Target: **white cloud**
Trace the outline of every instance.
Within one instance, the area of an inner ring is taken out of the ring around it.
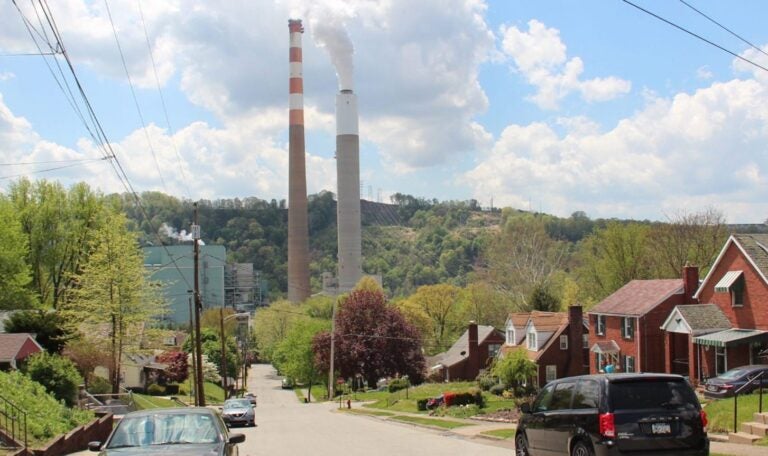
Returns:
[[[15,76],[15,74],[14,73],[5,71],[6,72],[0,72],[0,82],[9,80],[14,78]]]
[[[529,98],[541,109],[556,110],[560,101],[573,92],[579,92],[585,101],[592,102],[608,101],[631,91],[631,82],[616,77],[594,78],[585,80],[581,78],[584,68],[583,62],[578,56],[567,60],[567,50],[557,29],[547,27],[542,23],[534,19],[528,22],[528,32],[521,30],[514,26],[502,26],[500,30],[502,37],[502,51],[513,60],[515,67],[529,83],[537,88],[537,93]]]
[[[508,126],[487,156],[465,175],[464,182],[474,187],[474,198],[482,200],[493,194],[495,204],[538,209],[564,216],[583,209],[592,217],[619,217],[660,219],[665,211],[716,205],[734,222],[758,222],[764,220],[768,209],[765,197],[768,187],[766,142],[768,137],[768,88],[755,81],[734,81],[719,83],[691,94],[679,94],[670,100],[652,99],[642,112],[621,121],[611,131],[599,132],[595,125],[584,119],[560,121],[566,132],[560,135],[544,123]]]

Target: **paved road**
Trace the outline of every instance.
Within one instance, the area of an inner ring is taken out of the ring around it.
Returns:
[[[370,456],[414,455],[467,456],[472,455],[493,456],[514,454],[512,449],[496,446],[489,440],[472,439],[447,432],[430,430],[373,418],[334,412],[335,404],[303,404],[298,401],[293,391],[282,390],[280,380],[271,366],[255,364],[250,372],[249,389],[258,395],[256,418],[258,427],[233,430],[246,434],[246,442],[240,445],[240,456],[291,456],[300,454],[323,456],[359,455]]]

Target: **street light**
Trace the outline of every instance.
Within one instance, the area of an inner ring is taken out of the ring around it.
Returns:
[[[224,307],[220,307],[220,332],[221,346],[222,368],[222,383],[224,391],[224,395],[225,401],[228,397],[227,373],[226,352],[226,343],[224,329],[224,322],[232,318],[249,317],[250,313],[237,313],[224,317],[223,312]]]

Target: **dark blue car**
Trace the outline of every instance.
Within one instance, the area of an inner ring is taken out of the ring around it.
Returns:
[[[768,388],[768,365],[747,365],[728,370],[719,376],[709,379],[705,382],[704,395],[709,398],[716,398],[733,397],[737,389],[740,394],[750,393],[758,389],[762,383],[763,388]]]

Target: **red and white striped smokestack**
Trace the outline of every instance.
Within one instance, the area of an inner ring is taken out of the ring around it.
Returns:
[[[289,20],[290,45],[289,56],[289,199],[288,222],[288,300],[295,303],[303,301],[310,296],[309,263],[308,211],[305,163],[305,144],[303,98],[302,51],[302,38],[303,28],[301,20]]]
[[[343,292],[353,289],[362,276],[361,239],[360,183],[359,174],[359,144],[357,98],[351,89],[342,89],[336,98],[337,130],[336,144],[337,176],[338,193],[337,198],[338,254],[338,281],[339,291]]]

